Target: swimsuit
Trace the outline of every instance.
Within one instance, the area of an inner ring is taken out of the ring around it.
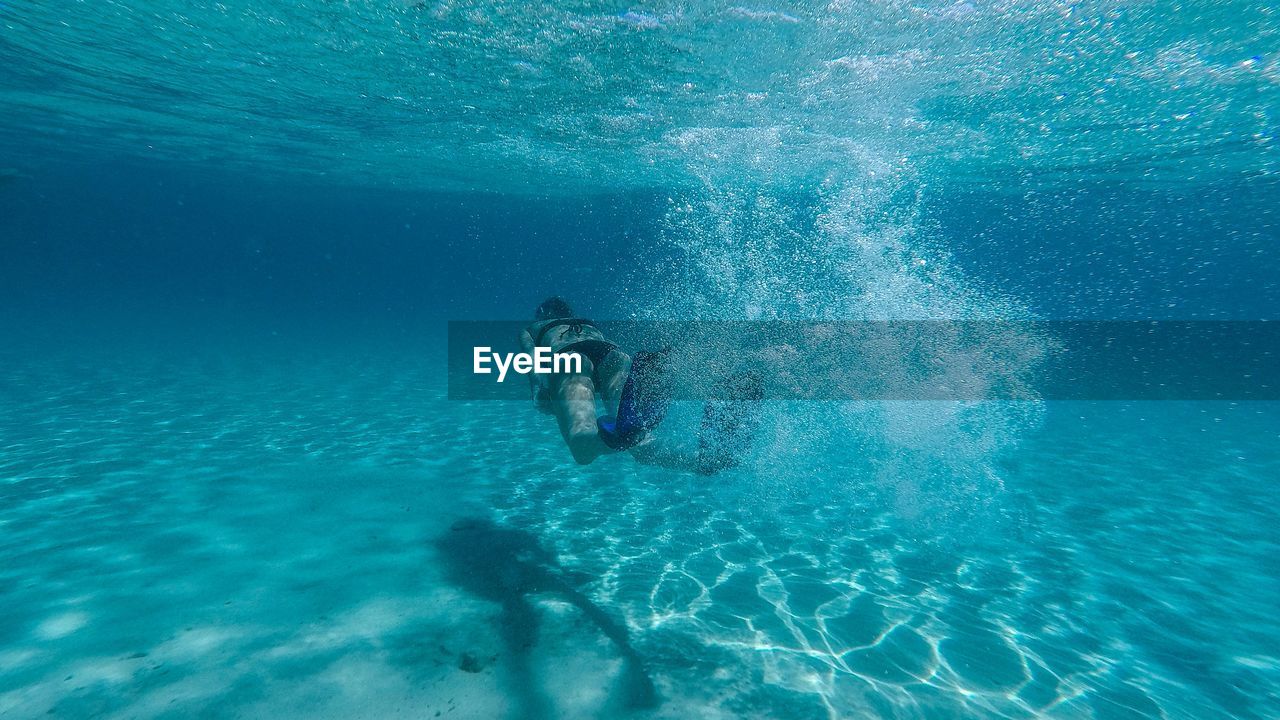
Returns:
[[[554,353],[578,352],[593,363],[592,381],[600,385],[599,372],[605,359],[619,347],[615,344],[605,339],[603,333],[588,320],[572,318],[561,318],[536,322],[527,328],[534,341],[534,347],[547,347]],[[550,413],[549,396],[549,386],[547,376],[534,374],[529,376],[533,389],[533,401],[541,409]]]
[[[597,368],[609,354],[618,348],[616,344],[606,340],[602,332],[592,324],[590,320],[575,318],[562,318],[544,321],[540,329],[537,322],[529,329],[534,336],[534,346],[548,347],[552,353],[564,353],[577,352],[588,358]],[[536,335],[532,332],[537,327]]]

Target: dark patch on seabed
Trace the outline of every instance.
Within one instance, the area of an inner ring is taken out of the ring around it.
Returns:
[[[659,700],[643,659],[632,646],[626,627],[574,586],[572,572],[560,565],[555,555],[545,549],[534,535],[521,529],[505,526],[483,518],[465,518],[455,522],[435,543],[444,560],[447,578],[466,591],[502,606],[496,623],[507,654],[511,688],[524,718],[548,718],[553,716],[550,700],[536,687],[529,652],[537,640],[539,625],[538,609],[529,601],[532,594],[551,593],[573,604],[613,643],[626,661],[625,672],[617,692],[625,708],[646,708],[656,706]],[[464,655],[463,664],[469,663],[469,656]]]

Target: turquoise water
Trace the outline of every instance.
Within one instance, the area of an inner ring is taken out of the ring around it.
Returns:
[[[450,583],[436,539],[460,518],[483,517],[531,536],[580,578],[582,593],[625,623],[662,700],[641,717],[775,717],[1268,717],[1276,711],[1277,645],[1273,480],[1280,458],[1274,406],[1191,403],[1060,403],[998,464],[1001,483],[955,498],[880,471],[886,461],[833,451],[800,483],[772,464],[808,461],[775,441],[760,444],[750,466],[708,482],[609,458],[582,470],[569,464],[552,425],[533,413],[510,414],[506,403],[447,403],[428,363],[382,357],[353,369],[351,348],[319,347],[308,351],[238,352],[197,361],[142,355],[49,358],[42,368],[5,376],[12,401],[5,418],[5,597],[2,712],[10,716],[431,717],[437,709],[458,717],[522,716],[535,698],[551,717],[618,715],[623,657],[592,623],[557,594],[533,595],[538,630],[525,662],[513,662],[493,602]],[[981,530],[958,535],[937,504],[958,503]]]
[[[564,294],[592,318],[626,320],[1274,320],[1280,307],[1276,183],[1280,18],[1266,3],[850,2],[781,4],[403,1],[41,4],[5,0],[0,6],[0,718],[490,718],[1267,718],[1280,716],[1279,409],[1274,402],[1036,400],[949,402],[768,400],[751,409],[758,428],[736,467],[710,478],[639,464],[624,454],[575,465],[553,422],[521,402],[447,400],[446,321],[523,319],[546,294]],[[936,373],[980,389],[1036,374],[1059,339],[1032,334],[1000,348],[980,344],[936,367],[893,346],[867,352],[908,381]],[[658,436],[694,444],[702,403],[678,401]],[[778,347],[765,367],[777,370],[796,348]]]

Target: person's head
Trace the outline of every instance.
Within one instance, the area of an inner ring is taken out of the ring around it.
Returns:
[[[535,310],[535,320],[543,320],[573,317],[574,312],[569,303],[559,296],[551,296],[544,300]]]

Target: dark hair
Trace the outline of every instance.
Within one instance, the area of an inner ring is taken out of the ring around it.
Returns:
[[[567,301],[558,296],[551,296],[544,300],[535,310],[535,320],[542,320],[573,317],[574,312],[572,308]]]

